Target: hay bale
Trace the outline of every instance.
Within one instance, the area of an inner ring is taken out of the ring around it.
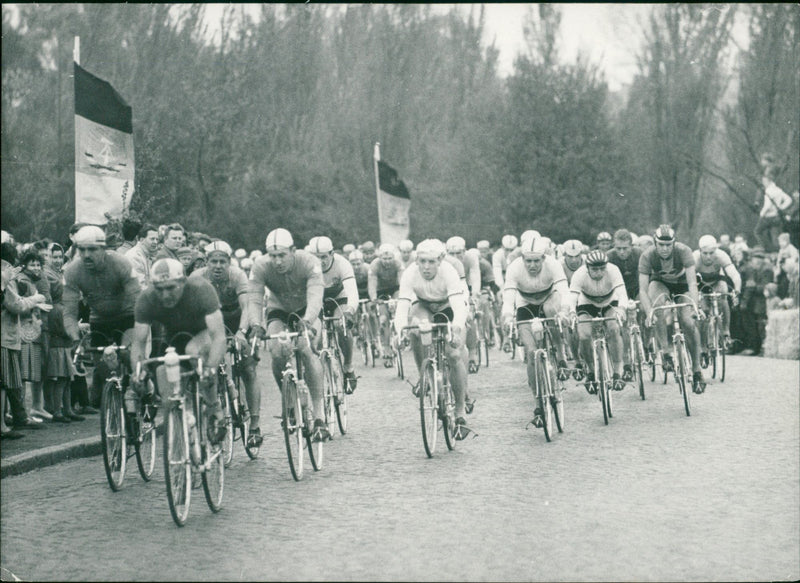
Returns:
[[[788,310],[773,310],[768,312],[768,319],[766,329],[766,337],[764,341],[764,357],[799,360],[800,356],[800,309],[796,308]]]

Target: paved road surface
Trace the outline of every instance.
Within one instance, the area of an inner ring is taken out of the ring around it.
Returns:
[[[155,481],[145,485],[133,467],[121,492],[112,493],[106,484],[100,456],[70,462],[2,480],[1,566],[27,580],[299,580],[797,580],[800,576],[800,448],[797,362],[738,357],[729,358],[729,380],[694,398],[693,416],[687,419],[675,385],[648,385],[648,399],[642,403],[631,388],[616,396],[614,419],[604,427],[600,403],[572,383],[566,395],[567,429],[548,444],[540,430],[525,428],[533,407],[521,364],[494,350],[492,366],[469,379],[478,405],[468,421],[480,437],[459,443],[456,452],[447,452],[442,442],[435,458],[427,459],[422,448],[417,411],[408,386],[383,369],[365,370],[350,408],[351,431],[326,446],[326,468],[296,484],[289,474],[278,424],[276,391],[270,383],[263,424],[267,430],[261,458],[250,463],[237,443],[236,460],[227,474],[223,512],[213,516],[196,489],[187,526],[175,527],[167,508],[160,449]]]

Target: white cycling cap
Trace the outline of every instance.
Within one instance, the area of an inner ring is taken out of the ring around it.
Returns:
[[[264,254],[258,249],[256,249],[250,252],[249,258],[253,260],[257,259],[257,258],[262,256]]]
[[[466,244],[464,238],[457,236],[453,236],[448,239],[446,243],[446,250],[449,252],[457,253],[465,250]]]
[[[488,240],[482,240],[477,242],[476,247],[478,249],[488,249],[490,248],[490,244]]]
[[[151,268],[150,272],[151,282],[158,283],[180,280],[186,278],[183,264],[178,260],[170,258],[163,258],[156,261]]]
[[[711,235],[702,235],[699,240],[699,249],[702,251],[709,251],[717,249],[718,245],[717,241],[715,237]]]
[[[518,242],[516,236],[509,234],[504,235],[501,242],[503,247],[508,250],[512,250],[517,247]]]
[[[393,245],[388,243],[384,243],[380,245],[377,255],[382,256],[394,256],[395,250]]]
[[[531,239],[537,239],[541,237],[540,233],[535,230],[525,230],[520,237],[520,244],[522,245],[524,241],[527,241]]]
[[[349,255],[348,259],[351,261],[356,260],[363,260],[363,252],[357,249],[354,249]]]
[[[253,264],[253,260],[247,257],[240,260],[240,266],[243,270],[244,269],[252,268]]]
[[[247,256],[247,253],[245,249],[241,248],[240,248],[236,250],[234,254],[237,259],[239,259],[243,258]]]
[[[549,242],[540,237],[534,237],[536,238],[525,239],[521,245],[521,250],[523,257],[539,256],[544,255],[549,248]]]
[[[343,245],[342,251],[345,255],[349,257],[349,254],[356,250],[356,248],[354,244],[350,243]]]
[[[219,241],[214,241],[205,246],[204,250],[206,254],[210,257],[213,253],[222,253],[229,258],[231,257],[232,253],[231,247],[224,241],[218,240]]]
[[[408,252],[413,251],[414,247],[413,243],[411,240],[407,239],[400,242],[398,247],[400,251],[404,252]]]
[[[80,228],[75,234],[73,240],[76,246],[86,245],[97,246],[106,246],[106,235],[102,228],[97,226],[89,225]]]
[[[583,250],[583,244],[579,240],[573,239],[566,241],[563,245],[563,252],[565,255],[574,257],[580,255]]]
[[[310,251],[315,254],[325,254],[333,252],[333,246],[332,242],[330,238],[326,236],[319,236],[313,238],[309,243]]]
[[[265,245],[267,250],[272,249],[283,248],[290,249],[295,245],[292,236],[287,229],[277,228],[270,232],[267,236]]]
[[[441,258],[446,252],[446,247],[439,239],[425,239],[417,245],[416,251],[419,258],[429,257],[430,258]]]

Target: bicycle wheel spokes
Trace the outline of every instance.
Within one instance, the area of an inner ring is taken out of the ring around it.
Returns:
[[[686,349],[682,342],[676,343],[675,356],[676,376],[683,399],[686,415],[690,417],[690,394],[692,389],[691,384],[691,376],[688,377],[689,381],[687,382],[687,372],[685,352]]]
[[[202,482],[207,503],[212,512],[216,513],[221,509],[224,490],[224,473],[225,469],[224,458],[225,454],[222,444],[211,444],[207,437],[207,411],[204,405],[201,418],[202,424],[199,426],[202,444],[202,461],[203,465]]]
[[[238,425],[242,443],[246,453],[251,460],[257,459],[259,453],[259,446],[248,446],[248,438],[250,426],[249,416],[245,421],[247,407],[244,384],[241,375],[235,370],[233,380],[237,397],[232,404],[232,411],[235,417],[235,425]]]
[[[320,359],[322,364],[323,380],[323,400],[325,421],[331,437],[334,435],[336,425],[335,386],[334,372],[333,368],[331,355],[327,350],[323,350],[320,354]]]
[[[344,389],[345,378],[343,369],[339,357],[333,359],[332,363],[334,382],[334,401],[336,418],[340,433],[343,435],[347,432],[347,394]]]
[[[124,481],[127,459],[127,441],[125,432],[124,409],[121,386],[112,379],[105,383],[101,396],[101,437],[103,458],[106,476],[110,487],[114,491],[119,491]]]
[[[135,446],[137,463],[140,474],[145,481],[150,481],[155,467],[156,459],[156,425],[154,416],[151,421],[144,423],[140,415],[138,422],[139,440],[138,438]]]
[[[166,431],[164,437],[164,451],[165,481],[170,512],[175,523],[179,526],[183,526],[188,516],[191,496],[191,467],[189,459],[189,449],[183,419],[183,409],[176,403],[170,403],[166,416]]]
[[[323,440],[316,441],[312,440],[313,427],[308,427],[305,433],[305,443],[308,449],[309,456],[312,466],[315,471],[321,470],[323,466]]]
[[[221,444],[222,448],[222,458],[225,467],[229,467],[233,462],[235,429],[233,423],[233,416],[231,403],[226,384],[227,377],[219,379],[220,391],[219,397],[224,417],[224,422],[226,426],[226,434]]]
[[[438,397],[436,373],[433,363],[427,360],[422,369],[422,376],[420,380],[420,390],[419,399],[420,417],[424,449],[429,458],[433,456],[436,446],[438,418],[437,401]]]
[[[455,401],[452,387],[449,379],[443,379],[440,402],[440,409],[442,412],[442,426],[445,440],[448,450],[454,450],[456,444],[455,433],[456,429],[455,420]]]
[[[282,427],[284,434],[288,460],[292,476],[297,482],[303,477],[303,425],[302,410],[296,385],[293,379],[287,377],[283,379],[282,390]]]

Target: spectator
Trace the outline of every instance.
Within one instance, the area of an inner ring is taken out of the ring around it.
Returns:
[[[45,296],[37,293],[28,297],[21,297],[18,292],[15,270],[13,266],[16,259],[16,249],[13,243],[5,242],[0,245],[0,268],[2,272],[2,312],[0,316],[0,379],[2,380],[0,400],[4,407],[7,396],[11,410],[11,423],[15,429],[40,429],[39,425],[30,417],[25,409],[20,357],[21,345],[19,334],[19,315],[26,315],[39,304],[45,302]],[[0,416],[0,427],[4,438],[20,437],[19,433],[11,433],[5,422],[5,410]]]
[[[731,254],[731,242],[729,234],[721,234],[719,240],[719,249],[723,250],[726,253],[730,256]]]
[[[751,252],[749,262],[742,272],[743,288],[741,305],[742,323],[744,336],[742,339],[744,347],[742,354],[749,355],[760,354],[765,332],[767,311],[766,307],[765,286],[773,281],[774,277],[773,271],[769,263],[765,261],[765,254],[762,248],[757,247]]]
[[[179,249],[185,245],[186,240],[185,229],[178,223],[167,225],[164,231],[163,242],[163,246],[156,254],[154,261],[163,258],[179,259],[177,253]]]
[[[21,351],[20,355],[22,379],[31,392],[32,404],[30,412],[32,416],[51,421],[52,415],[45,410],[45,402],[43,390],[43,375],[47,365],[46,358],[49,350],[47,324],[40,309],[36,308],[20,319]],[[43,274],[43,261],[36,248],[32,247],[22,255],[19,262],[22,270],[17,276],[17,287],[21,296],[27,297],[37,294],[43,295],[47,304],[52,302],[49,279]]]
[[[763,153],[761,159],[763,173],[762,177],[763,199],[758,221],[754,231],[755,238],[764,248],[766,252],[774,252],[778,250],[777,240],[778,234],[783,230],[784,212],[788,210],[792,203],[792,197],[782,190],[774,181],[777,173],[773,157],[770,153]],[[756,207],[762,201],[756,200]]]
[[[794,258],[786,261],[784,265],[784,268],[788,283],[786,296],[784,296],[785,301],[791,300],[794,308],[800,306],[800,286],[799,282],[800,278],[800,258],[796,256]]]
[[[779,248],[777,256],[776,274],[777,290],[777,295],[784,299],[788,294],[788,289],[789,283],[785,269],[787,262],[796,261],[799,255],[798,250],[790,241],[790,234],[785,232],[778,235],[778,242]]]
[[[142,227],[142,223],[134,218],[126,217],[122,222],[121,232],[123,240],[123,242],[116,250],[117,253],[124,255],[135,246],[137,237]]]
[[[153,262],[158,249],[158,231],[152,224],[146,223],[140,229],[138,236],[138,243],[124,255],[132,265],[134,274],[139,282],[141,288],[143,289],[149,284],[150,278],[150,267]]]

